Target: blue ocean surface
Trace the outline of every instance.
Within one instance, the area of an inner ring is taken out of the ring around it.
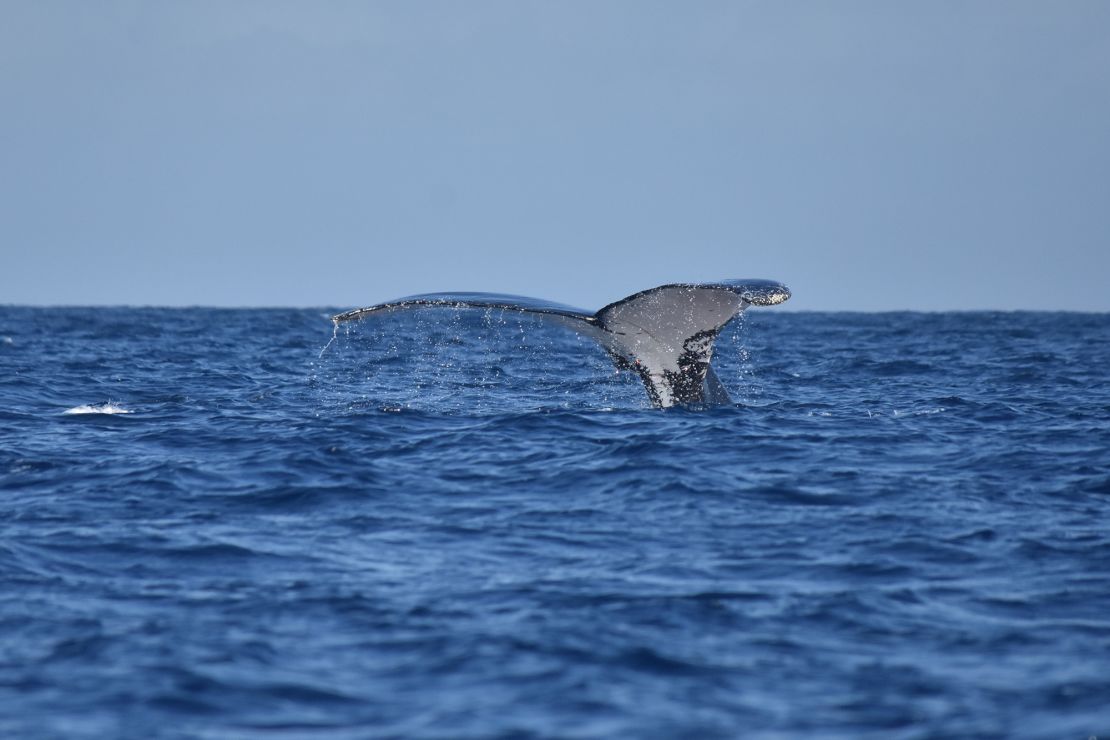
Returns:
[[[652,409],[636,375],[616,369],[592,342],[522,315],[446,308],[375,317],[333,331],[328,311],[5,307],[0,316],[0,738],[923,738],[935,737],[1110,738],[1110,315],[1053,313],[849,314],[751,310],[723,332],[714,362],[736,405],[705,409]]]

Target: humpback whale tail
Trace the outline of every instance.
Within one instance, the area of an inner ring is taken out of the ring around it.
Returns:
[[[519,296],[484,293],[438,293],[417,295],[342,313],[332,317],[336,324],[376,314],[429,306],[512,310],[533,314],[598,340],[620,368],[636,369],[653,404],[661,408],[682,405],[724,404],[732,401],[711,366],[714,343],[723,326],[750,305],[776,305],[790,298],[790,291],[780,283],[762,280],[731,280],[703,284],[670,284],[639,292],[608,305],[594,313],[551,302]]]

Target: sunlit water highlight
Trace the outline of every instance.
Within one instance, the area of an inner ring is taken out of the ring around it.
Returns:
[[[737,405],[704,411],[652,410],[635,375],[619,373],[593,343],[516,315],[440,309],[364,322],[333,334],[326,310],[35,309],[0,308],[0,403],[0,737],[936,737],[1076,737],[1110,735],[1110,316],[1074,314],[800,314],[754,311],[721,339],[716,363]]]

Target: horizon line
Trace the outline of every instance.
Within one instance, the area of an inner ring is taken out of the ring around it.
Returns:
[[[106,309],[215,310],[296,310],[301,311],[318,310],[322,311],[345,310],[345,304],[286,305],[268,304],[207,304],[197,303],[167,304],[145,303],[12,303],[0,302],[0,309],[16,308],[29,309]],[[860,309],[846,308],[815,309],[811,308],[797,308],[779,304],[772,313],[842,313],[865,314],[915,313],[930,314],[953,313],[1058,313],[1081,314],[1110,314],[1110,309],[1031,308],[949,308],[945,309],[921,308]],[[765,313],[764,307],[756,307],[757,313]]]

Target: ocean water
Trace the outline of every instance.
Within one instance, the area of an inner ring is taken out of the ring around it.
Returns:
[[[1054,313],[852,314],[753,310],[723,332],[715,362],[737,404],[705,410],[652,410],[636,377],[616,371],[591,342],[514,314],[438,309],[371,319],[333,334],[327,310],[51,309],[0,306],[0,736],[14,738],[729,738],[1110,737],[1110,316]]]

